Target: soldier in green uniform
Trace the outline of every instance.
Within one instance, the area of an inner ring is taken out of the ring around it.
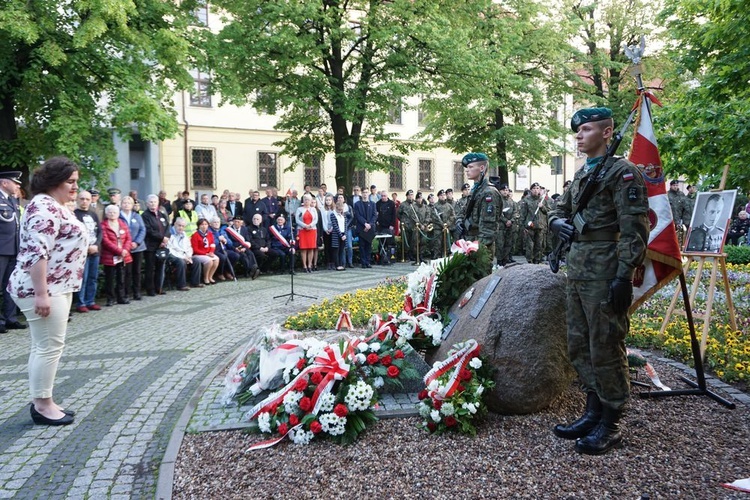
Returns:
[[[445,190],[446,200],[446,202],[451,205],[451,207],[455,209],[455,201],[453,197],[454,192],[452,188],[449,188]]]
[[[523,231],[525,254],[528,263],[538,264],[543,262],[544,256],[545,234],[547,230],[546,218],[548,214],[548,206],[542,195],[541,186],[535,182],[531,186],[529,195],[522,200],[520,204],[520,217]]]
[[[686,226],[690,224],[695,205],[697,194],[697,190],[696,186],[692,185],[688,185],[687,188],[688,193],[686,196],[684,201],[683,222]]]
[[[686,214],[686,196],[680,189],[678,180],[672,180],[670,183],[670,187],[667,193],[668,199],[672,213],[673,222],[676,230],[680,246],[682,247],[684,241],[685,231],[685,226],[690,223],[690,218],[692,214],[692,211]]]
[[[499,220],[498,235],[496,241],[496,250],[497,264],[503,266],[513,262],[512,255],[512,251],[514,227],[514,223],[518,210],[516,202],[512,198],[511,192],[507,184],[499,184],[499,190],[502,203],[499,216]]]
[[[498,216],[501,204],[499,193],[486,176],[489,165],[488,157],[483,153],[467,153],[462,160],[468,179],[474,181],[466,207],[456,219],[456,225],[464,229],[464,237],[469,240],[477,240],[488,248],[491,261],[494,256],[495,237],[498,223]]]
[[[449,253],[451,239],[449,236],[450,229],[454,227],[455,221],[455,216],[454,209],[447,200],[445,191],[441,190],[437,192],[438,200],[431,208],[429,213],[428,224],[432,223],[434,238],[432,241],[432,258],[440,258]]]
[[[607,144],[613,134],[612,113],[608,108],[581,109],[574,114],[571,123],[579,150],[587,155],[586,164],[575,174],[572,186],[563,195],[555,210],[549,214],[550,227],[563,241],[572,242],[567,259],[568,273],[566,291],[568,345],[569,357],[587,394],[587,406],[583,416],[571,424],[555,426],[554,432],[559,438],[576,439],[575,449],[581,453],[599,455],[620,444],[622,439],[619,422],[629,395],[629,379],[625,340],[629,325],[628,309],[632,302],[633,278],[636,269],[644,260],[649,236],[648,199],[644,181],[638,168],[625,158],[610,158],[596,180],[596,192],[573,223],[569,219],[578,204],[578,195],[595,165],[606,152]]]
[[[464,183],[461,188],[462,196],[461,198],[455,201],[454,210],[455,215],[457,220],[460,216],[462,218],[467,204],[469,199],[469,195],[471,186],[468,183]],[[453,239],[457,240],[461,238],[462,229],[456,224],[453,231]]]
[[[411,189],[406,192],[406,200],[400,204],[398,211],[398,218],[402,226],[402,235],[407,247],[407,258],[413,261],[413,265],[418,263],[416,251],[418,232],[418,226],[420,222],[414,199],[414,193]]]

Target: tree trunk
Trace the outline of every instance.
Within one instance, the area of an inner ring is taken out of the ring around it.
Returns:
[[[495,147],[497,159],[497,175],[500,177],[501,183],[509,184],[509,180],[507,156],[507,145],[505,137],[501,136],[496,142]],[[504,116],[502,110],[496,108],[495,113],[495,130],[502,131],[504,124]]]

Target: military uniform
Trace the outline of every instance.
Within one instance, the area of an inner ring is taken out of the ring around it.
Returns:
[[[461,196],[463,197],[455,201],[454,209],[454,213],[457,221],[460,217],[463,221],[465,210],[469,200],[470,196]],[[460,238],[461,234],[461,227],[457,224],[456,224],[453,231],[453,239],[456,240]]]
[[[7,291],[7,287],[10,276],[16,266],[16,259],[19,249],[19,236],[21,212],[16,198],[0,190],[0,275],[2,290],[3,303],[0,320],[0,331],[5,331],[7,327],[18,326],[15,302]],[[10,174],[15,172],[3,173]],[[20,176],[20,172],[16,173]]]
[[[649,224],[647,216],[648,202],[644,180],[636,167],[626,159],[610,159],[603,170],[595,193],[581,214],[589,229],[582,235],[577,234],[566,260],[568,268],[567,303],[568,350],[571,361],[587,390],[596,392],[604,405],[620,410],[629,397],[629,379],[625,345],[625,338],[629,325],[627,312],[620,314],[614,312],[608,299],[611,281],[617,278],[632,280],[636,267],[643,263],[648,242]],[[571,188],[563,194],[556,209],[549,216],[550,223],[556,219],[568,219],[575,208],[574,201],[589,173],[583,167],[575,175]]]
[[[525,254],[526,258],[529,263],[539,263],[544,260],[545,240],[545,236],[547,229],[547,225],[546,220],[549,210],[548,204],[543,200],[541,196],[534,196],[530,194],[520,202],[520,220],[523,231]]]
[[[407,247],[407,258],[413,261],[417,261],[417,247],[418,227],[421,222],[419,216],[416,203],[407,199],[400,204],[398,211],[398,218],[402,225],[402,237],[406,243]]]
[[[692,211],[685,215],[685,210],[686,206],[685,204],[686,196],[680,191],[674,191],[670,188],[667,193],[674,223],[678,226],[682,224],[688,224]],[[688,220],[684,220],[686,216]]]
[[[518,211],[517,204],[510,195],[506,197],[501,195],[501,205],[496,243],[496,250],[497,262],[500,266],[511,262],[512,258],[512,249],[514,232],[514,228],[517,224],[516,220]]]
[[[703,224],[700,226],[692,228],[687,245],[687,251],[698,252],[710,252],[717,253],[721,250],[721,246],[724,240],[725,229],[717,226],[709,227]]]
[[[464,211],[465,212],[469,209],[469,204],[473,203],[471,213],[463,213],[456,219],[457,226],[461,227],[466,219],[471,223],[469,229],[465,237],[470,240],[477,240],[488,248],[490,252],[490,258],[494,257],[494,246],[501,204],[499,191],[486,178],[475,183]]]
[[[454,209],[447,200],[445,201],[439,201],[430,209],[428,223],[433,223],[433,228],[431,244],[432,258],[439,258],[449,253],[450,241],[451,238],[444,232],[449,231],[454,227],[455,221],[455,216]]]

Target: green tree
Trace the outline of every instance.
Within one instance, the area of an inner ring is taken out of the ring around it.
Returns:
[[[676,175],[684,175],[694,183],[699,181],[703,187],[718,187],[724,165],[731,165],[726,188],[741,187],[746,194],[750,190],[750,87],[747,82],[750,71],[750,12],[745,1],[729,0],[706,3],[693,0],[679,0],[670,3],[660,14],[667,26],[671,41],[667,48],[670,56],[677,64],[671,76],[674,83],[664,101],[665,107],[657,125],[667,133],[659,140],[666,170]]]
[[[136,128],[144,139],[155,141],[174,136],[178,130],[171,99],[178,88],[186,88],[192,82],[185,67],[190,47],[187,35],[196,1],[175,2],[159,0],[110,0],[106,2],[60,2],[52,0],[6,0],[0,6],[0,169],[21,169],[25,175],[41,158],[62,153],[79,162],[83,179],[102,178],[117,166],[112,138],[113,131],[127,139]]]
[[[406,99],[422,92],[434,58],[423,42],[437,36],[443,38],[444,20],[450,16],[450,2],[426,0],[359,1],[313,0],[302,2],[270,2],[262,0],[216,0],[213,4],[219,11],[227,14],[223,28],[216,34],[204,32],[206,66],[212,73],[212,84],[223,100],[238,105],[252,104],[260,112],[280,115],[276,128],[290,133],[288,138],[278,143],[284,154],[294,158],[293,166],[331,152],[335,153],[337,186],[351,186],[352,173],[357,170],[389,169],[391,157],[404,153],[416,145],[407,141],[392,141],[394,150],[387,154],[379,154],[374,147],[376,143],[394,138],[383,130],[391,111],[403,105]]]
[[[442,44],[433,48],[439,59],[440,74],[434,81],[433,96],[427,98],[423,105],[430,119],[423,135],[436,140],[445,137],[445,145],[457,152],[476,150],[488,152],[502,182],[508,182],[508,172],[516,170],[519,165],[548,164],[551,151],[562,149],[564,134],[556,115],[565,94],[570,92],[567,65],[574,51],[567,43],[566,25],[541,3],[518,0],[506,0],[502,2],[478,2],[463,4],[463,9],[456,8],[450,21],[455,25],[448,32],[454,40],[457,33],[462,33],[461,26],[472,26],[461,49]]]

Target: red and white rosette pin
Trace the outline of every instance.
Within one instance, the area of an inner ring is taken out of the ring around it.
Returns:
[[[473,339],[468,339],[460,349],[445,360],[439,363],[425,375],[423,379],[426,386],[429,387],[432,382],[437,380],[442,375],[452,370],[450,377],[446,385],[437,391],[433,390],[428,390],[428,395],[432,398],[438,400],[442,400],[451,396],[456,390],[460,384],[460,380],[459,376],[462,369],[465,369],[470,360],[479,355],[480,347],[478,343]]]
[[[344,329],[350,332],[353,328],[350,312],[346,310],[342,309],[341,311],[335,327],[336,331],[340,331]]]

